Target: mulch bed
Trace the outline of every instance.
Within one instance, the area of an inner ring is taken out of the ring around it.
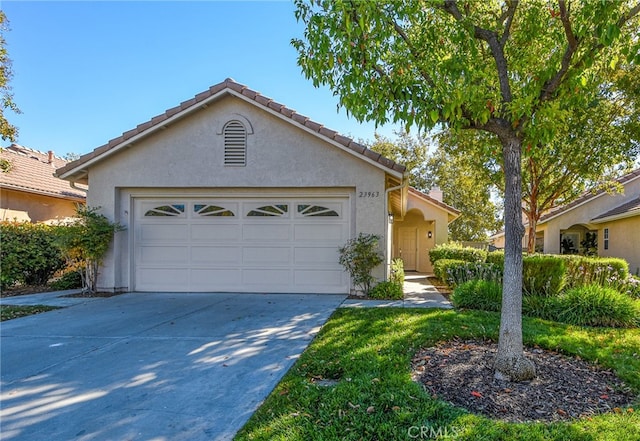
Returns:
[[[497,350],[497,343],[473,340],[464,341],[456,340],[442,343],[437,346],[420,350],[412,360],[413,379],[423,384],[424,389],[434,396],[478,414],[509,422],[529,422],[533,421],[552,422],[590,416],[606,412],[633,412],[633,409],[623,410],[638,398],[612,371],[599,368],[578,358],[573,358],[551,351],[535,348],[525,350],[525,355],[535,362],[538,376],[531,381],[517,383],[495,380],[492,364]]]

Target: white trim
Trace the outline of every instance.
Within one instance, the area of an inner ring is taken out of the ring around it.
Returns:
[[[636,209],[631,211],[615,215],[608,216],[603,218],[595,219],[591,219],[590,223],[599,224],[617,220],[628,218],[636,216],[640,216],[640,209]]]

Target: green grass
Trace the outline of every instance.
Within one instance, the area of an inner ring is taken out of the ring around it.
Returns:
[[[469,413],[430,396],[410,378],[410,360],[418,348],[455,337],[497,339],[500,314],[480,311],[463,312],[436,310],[382,309],[338,309],[310,346],[237,436],[236,440],[390,440],[435,439],[437,434],[449,436],[437,439],[468,440],[640,440],[640,411],[621,411],[566,423],[503,423]],[[524,336],[526,343],[575,355],[611,368],[636,391],[640,391],[640,329],[583,328],[524,318]],[[325,386],[315,383],[321,379],[335,380],[335,386]]]
[[[56,307],[42,305],[25,306],[0,305],[0,321],[4,321],[26,316],[54,310],[59,308]]]

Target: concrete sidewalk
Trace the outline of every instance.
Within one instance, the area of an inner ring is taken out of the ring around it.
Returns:
[[[15,305],[19,306],[38,305],[65,307],[97,301],[104,300],[104,297],[64,297],[66,296],[80,293],[82,289],[70,289],[72,290],[57,291],[7,297],[0,298],[0,305]]]
[[[412,308],[433,308],[452,309],[451,303],[429,282],[427,274],[415,273],[409,273],[405,275],[404,290],[404,300],[386,300],[346,299],[341,305],[341,307],[389,307]]]

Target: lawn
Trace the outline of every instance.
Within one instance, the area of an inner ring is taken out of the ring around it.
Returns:
[[[43,305],[25,306],[0,305],[0,321],[4,321],[17,318],[40,313],[58,309],[57,307],[47,306]]]
[[[237,436],[236,440],[394,440],[429,439],[472,440],[591,440],[640,440],[640,401],[634,407],[565,423],[507,423],[472,414],[427,394],[421,386],[411,380],[410,360],[419,348],[454,338],[497,339],[499,314],[474,311],[461,312],[438,310],[380,309],[345,309],[337,310],[310,346]],[[640,392],[640,329],[584,328],[525,318],[523,331],[526,344],[559,351],[593,361],[612,369],[629,385]]]

